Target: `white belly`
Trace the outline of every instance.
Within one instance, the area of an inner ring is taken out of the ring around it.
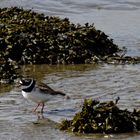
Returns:
[[[41,102],[45,102],[51,99],[51,96],[48,94],[40,93],[35,91],[31,92],[26,92],[22,91],[22,93],[23,97],[27,99],[37,103]]]

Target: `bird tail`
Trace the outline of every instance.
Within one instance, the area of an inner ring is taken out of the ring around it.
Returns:
[[[70,99],[70,97],[64,93],[60,91],[56,91],[56,93],[60,95],[65,96],[65,99]]]

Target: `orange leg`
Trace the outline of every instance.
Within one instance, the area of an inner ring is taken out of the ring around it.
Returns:
[[[33,108],[33,112],[36,112],[37,108],[41,105],[42,106],[41,111],[42,114],[43,112],[44,106],[45,106],[43,102],[39,102],[41,103],[38,103],[36,107],[35,108],[34,110]]]
[[[45,106],[43,102],[42,104],[41,113],[43,113],[44,106]]]
[[[39,107],[41,103],[38,103],[35,109],[33,109],[33,112],[36,112],[37,108]]]

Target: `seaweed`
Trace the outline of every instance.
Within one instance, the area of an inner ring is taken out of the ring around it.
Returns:
[[[93,63],[95,60],[95,55],[97,58],[101,58],[104,56],[112,55],[120,50],[116,44],[114,44],[112,39],[109,39],[107,35],[103,32],[95,29],[94,24],[90,25],[87,22],[85,25],[75,24],[71,23],[68,18],[61,19],[61,18],[53,16],[45,16],[44,14],[40,14],[30,10],[26,10],[22,8],[14,7],[9,8],[4,8],[0,9],[0,52],[4,52],[8,58],[16,61],[21,64],[62,64],[76,64]]]
[[[63,120],[59,125],[60,130],[67,130],[72,132],[81,133],[103,133],[107,134],[112,133],[122,133],[138,131],[140,130],[140,110],[133,109],[135,110],[132,112],[128,111],[127,109],[123,110],[118,107],[117,105],[119,98],[117,98],[115,102],[112,101],[102,102],[95,100],[89,99],[85,99],[83,105],[81,112],[76,113],[72,120]]]

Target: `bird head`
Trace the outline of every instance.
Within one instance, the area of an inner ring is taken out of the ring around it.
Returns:
[[[29,86],[33,80],[33,79],[30,78],[26,79],[22,79],[24,78],[20,79],[19,84],[23,86]]]
[[[24,79],[20,79],[20,81],[19,82],[22,87],[20,88],[24,91],[27,92],[31,92],[35,86],[35,82],[36,83],[34,79],[32,78],[28,78]]]

